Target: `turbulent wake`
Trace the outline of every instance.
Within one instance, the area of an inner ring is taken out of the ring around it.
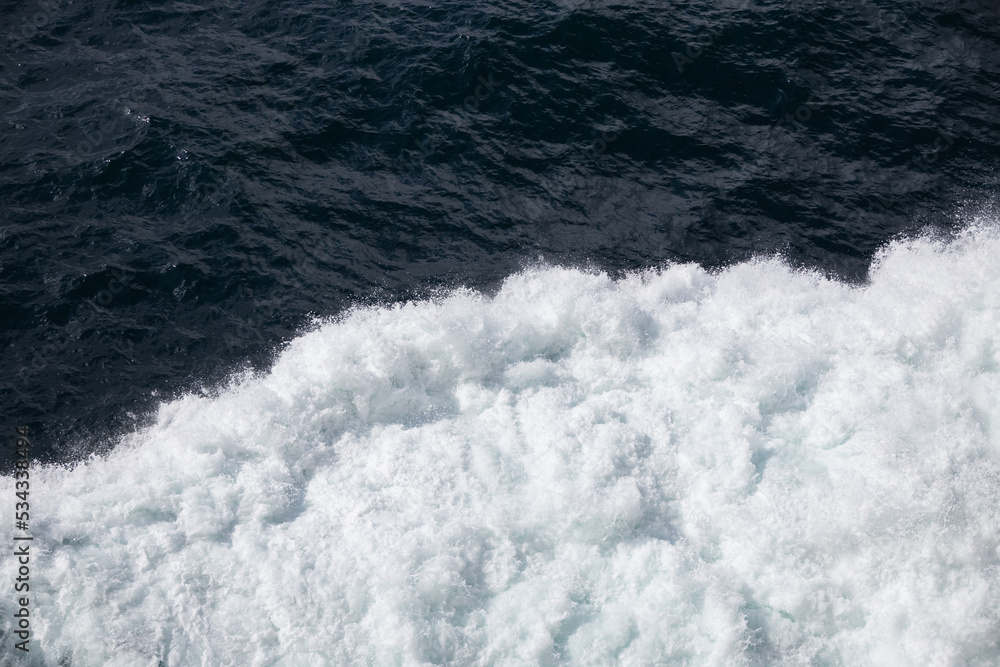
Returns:
[[[1000,348],[1000,233],[982,226],[946,243],[925,239],[893,244],[877,258],[866,286],[850,286],[763,259],[712,274],[694,265],[677,265],[621,280],[567,269],[537,269],[512,276],[493,299],[469,291],[392,308],[359,308],[294,340],[266,376],[244,378],[217,396],[191,395],[162,406],[154,425],[127,438],[107,457],[32,471],[34,664],[109,665],[557,665],[996,664],[1000,659]],[[0,597],[5,634],[13,628],[10,595]],[[0,479],[3,498],[13,497],[13,479]],[[8,553],[3,571],[17,569]]]

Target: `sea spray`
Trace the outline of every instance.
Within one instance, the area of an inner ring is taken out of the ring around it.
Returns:
[[[557,267],[512,275],[493,299],[462,289],[440,299],[385,308],[359,308],[293,341],[267,375],[245,379],[215,397],[191,395],[163,405],[153,425],[128,437],[109,455],[66,468],[37,466],[33,472],[33,659],[39,664],[106,665],[542,664],[605,665],[997,664],[1000,633],[1000,350],[1000,238],[994,228],[978,227],[949,242],[920,239],[892,244],[876,259],[866,286],[845,285],[767,258],[711,273],[691,264],[618,279]],[[6,637],[12,628],[9,596],[0,599]],[[14,480],[2,478],[4,498]]]

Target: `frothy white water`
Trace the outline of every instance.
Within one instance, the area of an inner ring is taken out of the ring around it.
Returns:
[[[133,435],[107,458],[67,468],[35,468],[32,495],[34,661],[78,665],[409,665],[426,664],[955,665],[1000,663],[1000,348],[1000,234],[979,228],[946,245],[925,240],[891,246],[879,259],[868,286],[852,287],[765,261],[741,264],[714,276],[695,266],[679,266],[619,281],[562,268],[531,271],[510,278],[494,299],[463,291],[434,302],[359,311],[295,340],[266,377],[250,379],[215,398],[192,396],[162,406],[156,425]],[[3,626],[10,630],[12,593],[1,597]],[[12,479],[4,478],[0,498],[13,498]]]

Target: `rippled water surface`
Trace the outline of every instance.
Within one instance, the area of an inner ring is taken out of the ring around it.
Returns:
[[[1000,245],[995,202],[1000,135],[1000,19],[994,2],[970,1],[415,2],[205,2],[0,0],[0,405],[8,437],[27,424],[37,457],[31,472],[32,665],[955,665],[996,665],[1000,659]],[[0,663],[13,654],[13,597],[0,595]],[[15,479],[0,475],[0,497],[13,501]],[[1,570],[20,567],[5,550]]]
[[[4,2],[0,76],[0,185],[4,415],[35,428],[43,452],[69,452],[77,442],[89,448],[140,419],[163,397],[215,383],[245,364],[260,366],[313,315],[334,315],[353,303],[393,302],[457,284],[490,290],[506,275],[538,262],[620,272],[684,261],[714,268],[758,254],[780,253],[791,261],[853,281],[864,280],[872,253],[894,235],[928,226],[953,227],[960,209],[992,197],[997,149],[999,19],[991,3],[959,2],[561,2],[551,3],[104,2],[53,3]]]

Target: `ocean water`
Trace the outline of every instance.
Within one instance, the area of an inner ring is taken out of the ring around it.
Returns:
[[[358,307],[293,340],[267,373],[247,374],[213,395],[193,394],[161,406],[152,425],[130,435],[107,456],[34,471],[36,568],[45,573],[34,592],[38,651],[33,664],[112,665],[609,665],[993,665],[1000,661],[1000,272],[1000,235],[995,222],[986,219],[948,241],[921,238],[892,244],[877,256],[868,284],[856,287],[767,258],[713,272],[685,263],[613,279],[602,273],[541,266],[510,276],[493,297],[465,289],[395,307]],[[0,497],[12,496],[12,480],[3,478]]]
[[[0,547],[0,664],[43,665],[1000,665],[997,318],[1000,289],[1000,15],[987,0],[577,0],[472,2],[405,0],[0,0],[0,512],[0,540],[15,532],[14,427],[28,426],[31,440],[32,651],[14,649],[14,555]]]
[[[537,262],[622,274],[682,261],[714,269],[777,252],[791,264],[860,284],[876,251],[898,236],[925,228],[952,230],[968,222],[959,210],[993,202],[1000,145],[1000,22],[992,2],[969,0],[782,2],[766,0],[489,2],[331,2],[315,0],[120,1],[8,0],[0,4],[0,339],[4,349],[0,410],[14,424],[31,426],[36,453],[44,460],[70,461],[108,447],[150,420],[160,402],[220,383],[246,367],[262,370],[311,321],[366,303],[396,303],[463,286],[493,292],[505,278]]]

